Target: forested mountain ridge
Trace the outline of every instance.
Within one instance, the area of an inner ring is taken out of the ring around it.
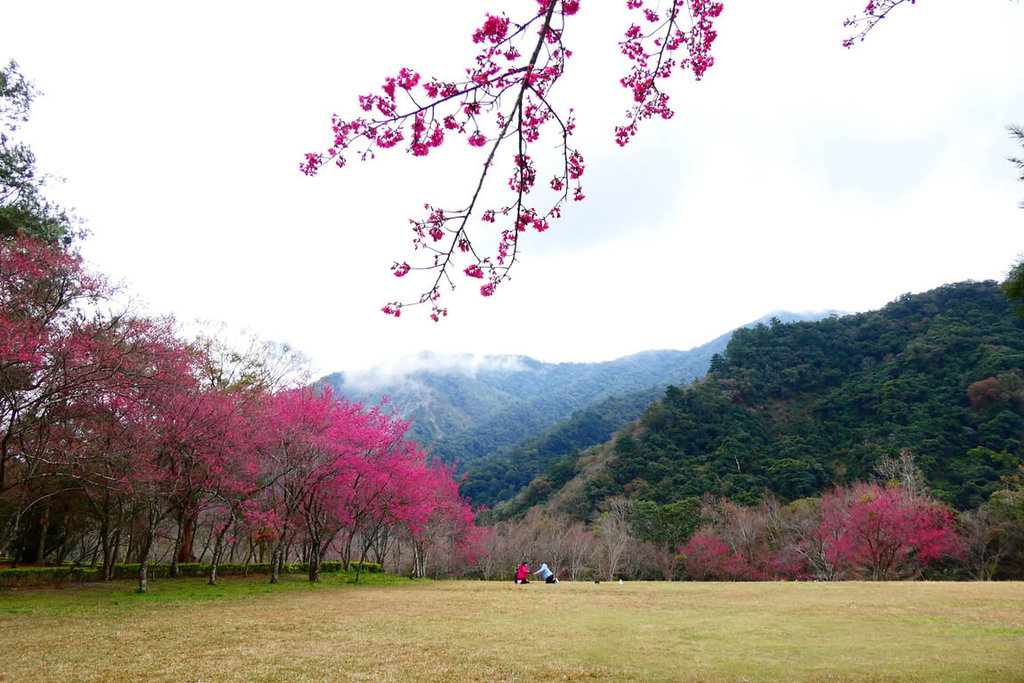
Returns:
[[[577,363],[541,364],[535,370],[537,378],[508,376],[494,378],[505,380],[509,397],[494,414],[460,432],[446,435],[433,442],[433,454],[448,462],[458,462],[465,467],[504,448],[535,436],[547,428],[567,418],[576,410],[607,399],[655,387],[663,387],[673,382],[688,381],[705,373],[714,350],[703,346],[689,351],[664,350],[644,352],[604,363]],[[630,420],[622,417],[620,425]]]
[[[467,465],[506,446],[535,435],[591,403],[613,396],[689,380],[706,372],[712,355],[726,346],[723,338],[717,346],[683,351],[648,351],[604,362],[552,364],[524,356],[436,356],[424,353],[419,359],[420,368],[385,379],[349,377],[340,372],[320,380],[347,396],[373,404],[386,397],[400,416],[411,421],[409,437],[424,446],[443,461]],[[621,426],[637,416],[631,414],[615,426]]]
[[[593,510],[604,499],[618,494],[663,503],[708,493],[752,504],[769,491],[784,500],[816,495],[832,484],[869,478],[878,460],[907,450],[915,456],[935,494],[958,509],[977,507],[1024,459],[1024,326],[995,282],[965,282],[902,297],[877,311],[813,322],[761,325],[736,331],[722,354],[714,355],[707,378],[684,387],[670,386],[662,397],[604,447],[563,459],[504,507],[510,511],[549,499],[558,508],[579,516]],[[567,466],[575,476],[566,479]]]
[[[671,384],[688,382],[705,374],[713,355],[724,350],[731,331],[688,351],[668,350],[642,352],[611,361],[596,363],[547,363],[524,356],[445,356],[426,352],[389,368],[359,374],[339,372],[321,378],[317,384],[330,386],[354,400],[375,405],[386,397],[399,415],[412,422],[407,436],[443,460],[467,469],[483,459],[495,459],[511,466],[506,483],[497,464],[485,465],[484,486],[473,491],[488,503],[511,495],[562,453],[559,448],[581,448],[606,441],[615,430],[634,419]],[[829,314],[776,312],[760,319],[807,320]],[[515,455],[528,455],[520,462]]]
[[[416,368],[379,380],[375,377],[350,377],[338,372],[319,380],[352,398],[373,404],[386,397],[401,416],[412,421],[408,436],[444,461],[468,464],[496,450],[531,437],[587,405],[610,397],[690,379],[705,372],[712,354],[725,346],[724,338],[717,346],[686,351],[650,351],[603,363],[546,363],[523,356],[450,357],[421,354]]]

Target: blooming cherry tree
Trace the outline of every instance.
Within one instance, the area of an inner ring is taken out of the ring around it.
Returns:
[[[962,554],[962,543],[956,533],[953,515],[949,509],[923,495],[915,496],[901,487],[885,488],[876,484],[859,483],[849,488],[837,488],[821,498],[821,522],[816,533],[824,542],[827,555],[834,566],[873,580],[888,580],[916,577],[927,565]]]
[[[456,542],[469,546],[476,531],[468,505],[461,501],[449,470],[429,466],[423,453],[404,437],[407,424],[380,408],[368,409],[333,395],[330,391],[305,388],[279,392],[273,397],[267,413],[267,432],[259,458],[264,465],[258,510],[263,531],[274,546],[272,583],[277,581],[277,570],[292,540],[299,538],[308,550],[310,581],[319,581],[319,566],[328,549],[339,539],[349,547],[359,538],[363,558],[376,535],[395,527],[406,528],[415,539],[423,539],[425,527],[440,514],[452,518]]]

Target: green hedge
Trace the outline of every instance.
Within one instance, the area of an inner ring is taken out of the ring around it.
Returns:
[[[344,571],[344,563],[339,561],[323,561],[320,568],[321,573],[336,573]],[[367,562],[362,564],[362,571],[369,573],[377,573],[381,572],[381,564]],[[289,566],[290,573],[308,573],[308,563],[294,563]],[[359,562],[352,562],[350,565],[350,571],[356,572],[360,564]]]
[[[0,570],[0,588],[51,585],[58,585],[72,582],[93,581],[101,579],[102,575],[100,568],[61,566],[59,567],[32,567]]]
[[[0,570],[0,588],[48,585],[58,585],[70,582],[95,581],[102,579],[102,569],[98,567],[76,567],[65,565],[57,567],[31,567]],[[238,563],[220,563],[217,568],[218,577],[271,573],[271,563],[252,563],[247,565]],[[210,575],[210,564],[182,563],[178,565],[180,577],[201,577]],[[139,564],[116,564],[113,575],[113,579],[134,579],[138,578]],[[149,563],[147,567],[147,578],[152,579],[168,578],[170,574],[170,564]],[[289,574],[304,574],[308,572],[308,563],[298,563],[284,564],[283,572]],[[344,563],[331,561],[321,563],[321,573],[336,573],[344,571]],[[362,572],[379,573],[382,565],[375,563],[363,563]],[[350,565],[352,571],[356,571],[359,563],[355,562]]]

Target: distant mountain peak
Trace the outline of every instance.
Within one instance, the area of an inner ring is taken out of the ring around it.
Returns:
[[[768,324],[773,317],[784,323],[795,322],[812,322],[835,316],[842,317],[850,313],[834,309],[816,309],[797,312],[785,310],[773,310],[751,323],[744,327],[749,327],[759,323],[764,324]]]
[[[515,372],[524,370],[536,361],[525,356],[511,355],[483,355],[464,353],[440,353],[432,351],[422,351],[399,357],[386,363],[379,363],[365,370],[348,371],[331,376],[341,375],[345,386],[369,392],[382,388],[404,383],[425,372],[440,374],[475,377],[481,372]]]

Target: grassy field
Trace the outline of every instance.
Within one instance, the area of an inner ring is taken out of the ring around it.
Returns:
[[[0,681],[538,681],[561,680],[672,681],[1024,681],[1024,583],[561,583],[556,585],[467,582],[433,582],[369,576],[357,586],[337,574],[314,586],[292,576],[276,587],[264,583],[265,578],[224,580],[215,588],[196,578],[153,582],[149,595],[135,594],[131,583],[0,592]]]

